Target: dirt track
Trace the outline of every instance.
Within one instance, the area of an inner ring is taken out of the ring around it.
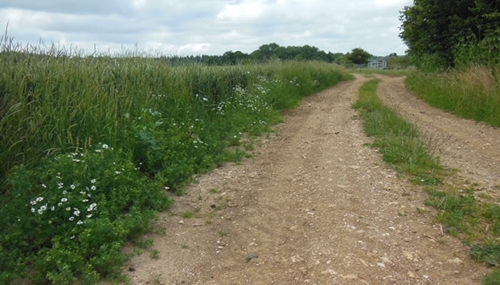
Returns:
[[[439,226],[434,224],[431,215],[424,206],[425,194],[418,188],[400,178],[382,162],[377,151],[366,146],[371,140],[363,134],[362,125],[351,105],[356,99],[359,87],[369,79],[358,75],[354,81],[344,83],[306,99],[301,106],[287,114],[285,123],[276,127],[276,133],[262,139],[254,157],[239,164],[227,165],[199,178],[198,182],[188,187],[185,196],[175,198],[177,202],[171,210],[161,215],[155,228],[167,231],[148,235],[154,239],[153,249],[158,250],[158,259],[153,259],[147,250],[140,257],[134,257],[125,269],[131,280],[130,284],[478,284],[488,268],[469,259],[466,248],[456,239],[442,235]],[[500,184],[499,153],[493,145],[500,140],[500,130],[475,124],[435,110],[416,100],[404,90],[402,78],[382,77],[379,91],[382,98],[398,108],[432,137],[436,137],[436,147],[443,163],[458,169],[460,175],[483,186],[483,191],[493,192]],[[182,218],[184,212],[194,212],[194,218]]]

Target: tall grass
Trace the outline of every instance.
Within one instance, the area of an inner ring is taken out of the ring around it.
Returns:
[[[262,90],[255,90],[276,110],[291,107],[299,101],[300,97],[334,84],[344,77],[335,66],[318,63],[284,63],[276,62],[264,65],[254,65],[230,67],[208,67],[196,65],[172,68],[154,59],[130,58],[48,56],[17,52],[1,52],[0,57],[0,146],[1,176],[5,175],[12,166],[21,163],[29,165],[35,164],[42,157],[101,142],[127,149],[133,148],[132,118],[140,118],[145,110],[156,110],[166,117],[187,123],[189,119],[220,120],[213,109],[219,104],[225,104],[233,99],[235,88],[256,89],[258,84]]]
[[[443,109],[463,118],[472,119],[479,122],[484,122],[493,126],[500,126],[500,68],[475,65],[464,69],[456,70],[452,70],[442,73],[432,73],[416,72],[409,74],[406,83],[407,88],[413,92],[417,97],[421,98],[433,106]]]
[[[350,78],[346,71],[334,65],[314,62],[271,62],[266,64],[223,67],[210,67],[199,65],[170,66],[146,54],[134,53],[117,56],[85,56],[81,53],[34,46],[21,47],[4,38],[0,54],[0,226],[0,283],[7,284],[21,277],[34,283],[74,284],[79,278],[85,284],[95,284],[98,279],[115,275],[124,259],[119,250],[122,243],[143,233],[155,212],[169,206],[170,202],[162,192],[167,189],[181,193],[183,185],[195,174],[204,172],[227,161],[241,159],[243,150],[229,151],[227,146],[238,146],[242,133],[256,135],[270,130],[270,126],[280,120],[280,111],[297,105],[303,97]]]

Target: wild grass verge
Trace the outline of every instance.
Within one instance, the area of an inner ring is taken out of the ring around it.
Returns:
[[[418,97],[424,100],[433,106],[450,112],[458,116],[480,122],[484,122],[493,126],[500,127],[500,68],[495,68],[475,65],[465,69],[453,70],[447,72],[437,73],[413,72],[409,74],[406,80],[406,87],[410,90]]]
[[[382,158],[401,173],[409,175],[412,182],[423,186],[428,196],[426,205],[434,208],[438,211],[436,215],[436,221],[443,225],[445,232],[460,239],[470,247],[470,256],[493,266],[500,266],[500,244],[498,238],[500,234],[500,206],[497,204],[480,201],[474,196],[474,184],[470,184],[466,187],[453,183],[442,183],[446,176],[437,158],[432,155],[426,143],[422,139],[416,127],[405,121],[395,112],[383,104],[376,94],[377,85],[380,80],[376,79],[368,82],[360,88],[359,98],[353,107],[359,110],[364,123],[365,132],[376,139],[372,146],[379,149],[382,154]],[[483,284],[498,284],[499,278],[499,271],[495,271],[493,274],[484,277]]]
[[[269,131],[271,126],[281,120],[280,111],[297,105],[303,97],[350,78],[346,71],[332,64],[311,62],[272,62],[267,64],[224,67],[211,67],[199,65],[169,66],[159,58],[125,55],[116,57],[104,56],[87,56],[37,47],[19,47],[4,39],[0,54],[0,186],[0,284],[9,284],[15,280],[24,280],[36,284],[95,284],[102,278],[120,278],[120,266],[126,258],[121,252],[123,242],[137,237],[148,230],[148,221],[172,203],[165,194],[166,189],[180,194],[193,175],[205,172],[226,162],[240,160],[246,155],[240,141],[244,133],[253,136]]]

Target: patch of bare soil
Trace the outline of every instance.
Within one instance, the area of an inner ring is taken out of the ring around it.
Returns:
[[[154,245],[139,256],[134,257],[124,269],[131,280],[130,284],[478,284],[489,268],[470,259],[466,248],[457,240],[443,234],[423,205],[425,195],[420,188],[406,182],[384,164],[376,150],[365,145],[372,140],[364,135],[362,125],[351,105],[357,99],[359,87],[368,79],[358,76],[354,81],[347,82],[305,99],[301,107],[287,113],[285,123],[276,127],[276,133],[263,137],[254,157],[239,164],[227,165],[197,178],[198,182],[189,186],[171,209],[161,214],[154,228],[158,230],[145,237],[154,239]],[[440,113],[412,99],[402,85],[402,79],[384,77],[379,89],[393,101],[406,99],[397,105],[416,118],[428,118],[427,124],[451,125],[440,130],[450,143],[443,145],[454,159],[443,158],[443,162],[455,161],[460,169],[476,173],[491,185],[498,183],[498,165],[494,164],[493,142],[498,141],[498,131],[477,125],[469,130],[462,127],[471,123]],[[456,133],[463,139],[447,138]],[[490,138],[493,132],[497,132],[495,138]]]

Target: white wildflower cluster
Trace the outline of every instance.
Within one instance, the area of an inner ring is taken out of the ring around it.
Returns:
[[[268,77],[260,75],[256,77],[258,78],[257,79],[262,82],[267,83],[271,83],[271,81]]]
[[[200,138],[196,137],[193,141],[194,147],[197,148],[198,148],[198,146],[203,144],[204,145],[208,145],[207,143],[203,142]]]
[[[262,82],[268,84],[275,84],[280,83],[280,80],[278,79],[274,79],[264,76],[260,75],[256,77],[258,78],[257,79]]]
[[[289,83],[295,86],[300,87],[300,85],[297,81],[297,77],[293,77],[295,78],[291,78],[293,79],[289,81]]]
[[[116,175],[118,175],[122,174],[125,170],[126,169],[122,168],[119,170],[115,170],[114,173]]]
[[[143,162],[140,162],[139,165],[139,167],[136,167],[133,169],[137,171],[140,170],[140,168],[143,164]]]
[[[202,96],[198,94],[195,94],[195,98],[198,100],[201,100],[205,102],[208,102],[209,100],[206,96]]]
[[[154,117],[157,116],[161,116],[162,114],[162,113],[156,110],[149,108],[145,108],[141,111],[143,111],[143,113],[148,113]]]
[[[71,158],[73,162],[78,162],[76,163],[83,161],[81,160],[84,155],[83,153],[74,152],[69,154],[68,153],[68,158]]]
[[[266,93],[270,91],[270,89],[266,87],[259,84],[256,84],[254,85],[258,91],[262,94],[268,94]]]
[[[38,210],[36,206],[36,205],[44,200],[44,197],[37,197],[37,198],[31,201],[30,202],[31,206],[32,204],[31,211],[33,213],[37,213],[40,215],[44,213],[47,209],[47,205],[49,204],[45,203],[45,204],[38,207]]]
[[[237,103],[238,108],[247,111],[254,113],[259,113],[264,110],[269,110],[270,106],[264,100],[261,96],[267,94],[270,90],[270,89],[260,84],[254,84],[253,88],[257,90],[257,94],[252,94],[248,93],[247,89],[241,86],[236,86],[233,88],[234,96],[235,100],[237,100],[236,105]]]
[[[236,94],[241,95],[239,96],[244,95],[245,95],[246,91],[246,90],[243,86],[239,85],[238,85],[234,87],[233,90],[235,93]]]
[[[50,201],[48,203],[42,195],[30,201],[31,208],[30,209],[32,213],[40,215],[44,214],[47,210],[54,211],[59,208],[61,208],[66,212],[70,213],[70,215],[67,219],[71,222],[76,221],[77,226],[84,224],[86,219],[90,219],[93,215],[93,212],[97,210],[97,204],[91,201],[93,192],[97,190],[97,186],[95,185],[98,179],[91,179],[89,186],[85,186],[85,190],[78,191],[79,185],[77,184],[70,184],[69,186],[65,186],[63,182],[56,183],[55,188],[60,191],[61,190],[62,197],[54,202],[52,206],[49,205]],[[86,208],[84,213],[77,207],[71,206],[70,198],[73,200],[78,198],[81,202],[89,204]],[[56,177],[57,179],[61,180],[62,178],[59,172]],[[40,185],[45,189],[50,188],[45,184]],[[103,144],[103,149],[107,149],[107,145]]]
[[[108,144],[102,143],[98,143],[99,147],[98,146],[95,150],[95,152],[100,153],[109,149],[113,150],[113,148],[110,148]]]
[[[216,112],[217,114],[221,115],[225,115],[225,114],[224,110],[225,112],[226,103],[223,101],[222,101],[218,103],[212,110]]]
[[[160,99],[165,98],[168,96],[164,94],[151,94],[151,97],[153,98]]]

